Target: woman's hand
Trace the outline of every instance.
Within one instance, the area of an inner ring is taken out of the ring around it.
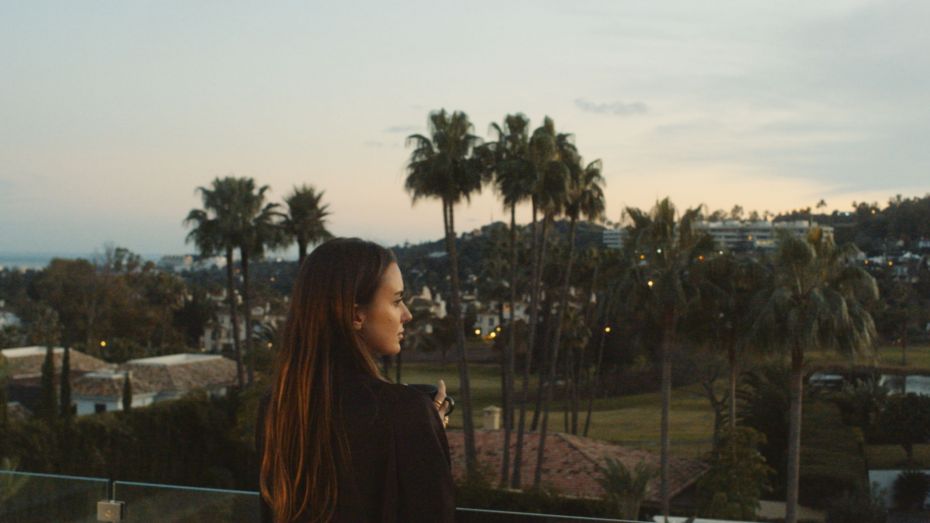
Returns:
[[[447,427],[449,422],[449,416],[447,415],[448,409],[446,387],[444,380],[440,379],[437,386],[438,390],[433,402],[436,408],[444,427]]]

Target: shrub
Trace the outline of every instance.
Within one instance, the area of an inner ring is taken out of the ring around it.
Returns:
[[[755,519],[762,494],[770,489],[769,478],[774,472],[757,449],[765,440],[764,435],[748,427],[737,427],[734,432],[726,431],[722,436],[720,444],[714,451],[711,458],[711,468],[698,483],[700,514],[704,517],[734,519]]]
[[[892,490],[893,500],[894,507],[903,510],[922,509],[930,488],[930,476],[922,472],[913,470],[904,471],[895,479]]]
[[[887,510],[884,504],[882,493],[873,485],[871,493],[866,496],[847,493],[835,499],[829,504],[825,523],[887,523]]]

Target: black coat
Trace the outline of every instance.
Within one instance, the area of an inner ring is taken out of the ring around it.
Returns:
[[[352,374],[341,381],[337,386],[353,470],[341,472],[338,485],[339,495],[334,522],[454,522],[454,497],[449,448],[444,428],[429,396],[412,388],[385,382],[364,374]],[[259,411],[257,442],[260,456],[262,452],[262,430],[267,403],[267,397]],[[262,520],[272,522],[270,508],[262,498]]]

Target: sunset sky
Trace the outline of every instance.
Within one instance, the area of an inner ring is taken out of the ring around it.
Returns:
[[[829,209],[849,210],[852,200],[885,202],[891,195],[922,196],[930,191],[930,30],[930,3],[919,1],[772,1],[432,2],[37,1],[0,3],[0,252],[89,252],[109,241],[143,253],[189,253],[182,218],[201,203],[194,189],[221,175],[250,176],[269,187],[276,202],[296,184],[308,183],[326,191],[334,234],[359,236],[388,244],[439,238],[443,229],[438,203],[411,203],[403,187],[407,134],[426,131],[427,113],[438,108],[467,111],[481,137],[508,112],[524,112],[536,126],[549,114],[560,131],[573,133],[584,160],[603,159],[609,219],[618,220],[624,206],[648,207],[667,194],[679,205],[781,211],[826,201]],[[490,190],[458,210],[458,229],[465,231],[506,216]]]

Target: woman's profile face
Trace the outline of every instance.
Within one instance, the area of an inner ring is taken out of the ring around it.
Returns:
[[[395,262],[388,266],[383,275],[379,286],[373,298],[369,304],[358,307],[354,321],[354,326],[359,333],[362,341],[367,349],[375,356],[392,355],[399,353],[405,323],[413,317],[403,301],[404,291],[404,285],[401,271]]]

